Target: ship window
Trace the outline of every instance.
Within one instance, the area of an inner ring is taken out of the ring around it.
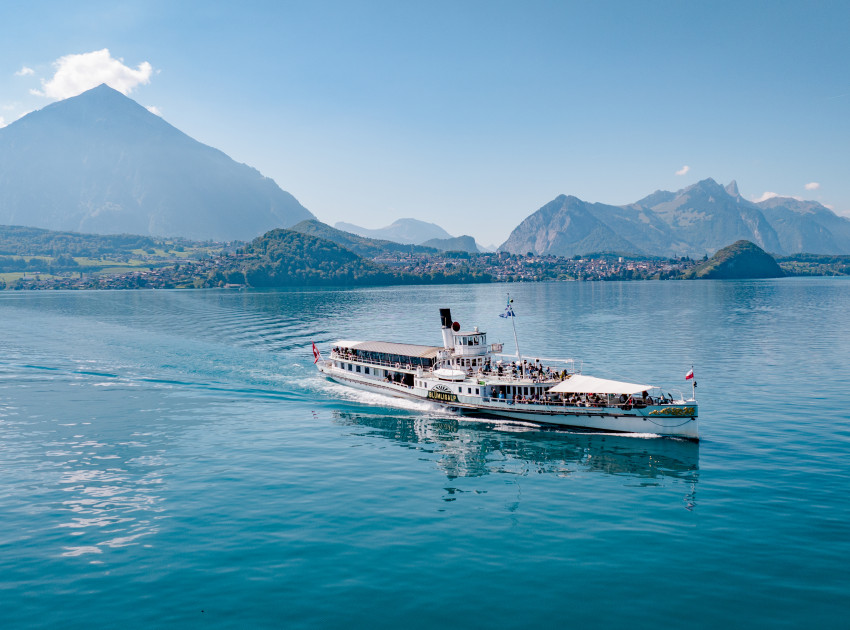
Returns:
[[[458,387],[458,392],[461,393],[462,393],[462,387]]]
[[[356,367],[356,372],[361,372],[361,367],[362,366],[358,365]]]
[[[468,393],[471,394],[471,388],[468,388]]]
[[[368,367],[364,367],[364,370],[365,374],[369,374],[370,372],[370,368]]]
[[[475,390],[475,394],[478,395],[479,395],[479,388],[476,388]]]
[[[348,363],[350,364],[347,364],[347,369],[350,371],[352,371],[352,364]]]

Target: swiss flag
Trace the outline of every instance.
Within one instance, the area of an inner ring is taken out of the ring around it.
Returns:
[[[694,372],[692,368],[686,375],[685,378],[685,380],[693,379],[694,377]]]
[[[312,350],[314,358],[314,364],[317,363],[321,356],[319,351],[317,347],[313,341],[312,346]]]

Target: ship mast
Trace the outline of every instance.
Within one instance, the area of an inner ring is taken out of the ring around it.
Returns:
[[[522,366],[522,360],[518,344],[517,334],[515,324],[515,315],[512,309],[512,300],[508,292],[507,297],[508,302],[505,315],[511,319],[516,350],[517,364],[523,376],[524,376],[524,370]]]

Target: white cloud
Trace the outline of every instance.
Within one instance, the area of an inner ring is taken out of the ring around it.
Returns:
[[[835,209],[833,205],[829,204],[823,204],[824,206],[832,211],[836,210]]]
[[[7,124],[5,121],[4,117],[0,116],[0,128],[2,128],[6,126]]]
[[[684,165],[682,168],[675,172],[675,175],[680,176],[687,174],[689,172],[690,168],[688,165]]]
[[[764,192],[761,196],[757,198],[753,197],[751,199],[753,202],[758,203],[770,199],[779,197],[785,199],[793,199],[799,201],[804,201],[803,197],[792,195],[783,195],[773,192]]]
[[[34,74],[34,70],[33,69],[26,66],[23,66],[19,71],[15,72],[16,77],[17,76],[29,76]]]
[[[148,84],[153,70],[151,63],[143,62],[135,69],[126,66],[121,58],[112,58],[108,48],[97,51],[63,56],[53,63],[57,71],[50,80],[41,80],[43,90],[30,90],[33,94],[59,100],[71,97],[104,83],[126,95],[139,85]]]
[[[819,189],[820,185],[820,183],[816,182],[811,182],[806,184],[805,185],[805,189],[808,190],[815,190]]]
[[[146,109],[150,112],[160,117],[162,117],[162,113],[159,109],[158,107],[151,105],[153,106],[147,106]]]

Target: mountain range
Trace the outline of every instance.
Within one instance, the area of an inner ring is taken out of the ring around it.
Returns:
[[[850,252],[850,220],[839,216],[818,202],[778,197],[759,202],[748,201],[741,196],[734,181],[724,188],[710,177],[676,192],[659,191],[631,204],[619,206],[587,202],[572,196],[561,195],[529,216],[514,229],[500,250],[518,254],[528,253],[574,256],[594,252],[625,252],[637,254],[673,256],[697,256],[710,255],[732,242],[747,240],[774,254],[808,253],[831,254]]]
[[[314,216],[289,193],[251,167],[236,162],[221,151],[198,142],[121,93],[103,84],[75,97],[51,104],[31,113],[0,130],[0,224],[21,225],[57,230],[105,234],[119,233],[221,240],[249,240],[275,227],[287,227]]]
[[[285,228],[316,217],[270,178],[195,140],[114,89],[102,85],[77,96],[43,107],[0,130],[0,224],[97,234],[132,234],[220,241],[249,240],[274,228]],[[659,190],[634,203],[618,206],[584,201],[573,196],[561,195],[531,214],[516,227],[499,250],[519,254],[533,253],[572,256],[598,252],[617,252],[641,255],[702,257],[739,240],[751,241],[772,254],[850,254],[850,221],[819,203],[778,196],[757,203],[742,198],[734,181],[725,187],[708,178],[675,192]],[[368,229],[349,223],[338,223],[334,241],[353,241],[353,235],[385,241],[377,248],[389,251],[388,241],[443,250],[482,251],[471,236],[454,237],[436,224],[407,218],[378,229]],[[329,226],[304,226],[305,233],[333,230]]]
[[[362,236],[375,239],[393,241],[399,243],[422,245],[426,240],[437,239],[452,239],[451,235],[438,225],[412,218],[402,218],[383,228],[369,229],[351,223],[339,222],[334,225],[336,229]]]

